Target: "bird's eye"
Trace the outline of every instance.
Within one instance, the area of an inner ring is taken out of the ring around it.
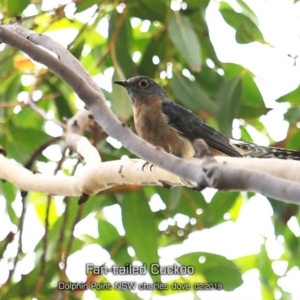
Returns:
[[[142,79],[139,83],[139,86],[143,88],[146,88],[148,85],[148,81],[146,79]]]

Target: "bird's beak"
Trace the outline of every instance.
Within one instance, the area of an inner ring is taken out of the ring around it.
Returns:
[[[125,80],[126,81],[119,80],[118,81],[114,81],[114,84],[117,84],[122,86],[126,88],[128,84],[129,83]]]

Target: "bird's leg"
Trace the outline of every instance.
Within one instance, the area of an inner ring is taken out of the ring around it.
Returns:
[[[202,159],[215,160],[212,155],[212,153],[205,141],[202,139],[197,139],[195,140],[194,140],[193,144],[195,151],[194,158]],[[207,187],[202,185],[203,184],[199,184],[195,187],[191,189],[199,192],[203,190],[203,189]],[[208,170],[204,170],[205,172]]]

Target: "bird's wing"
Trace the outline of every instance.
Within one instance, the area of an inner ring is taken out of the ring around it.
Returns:
[[[180,132],[183,136],[192,141],[198,138],[202,139],[210,146],[215,149],[216,149],[229,156],[235,157],[239,157],[243,156],[230,145],[230,139],[224,135],[220,133],[208,125],[201,119],[190,111],[182,107],[171,101],[162,101],[162,112],[167,116],[168,122],[170,125]]]

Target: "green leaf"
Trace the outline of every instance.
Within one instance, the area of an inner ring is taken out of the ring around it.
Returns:
[[[246,74],[242,75],[242,87],[243,85],[242,94],[242,101],[238,116],[245,119],[249,119],[258,118],[262,115],[267,113],[267,109],[264,102],[263,98],[258,88],[253,79],[253,75],[248,72]]]
[[[6,136],[0,136],[0,143],[6,150],[9,156],[21,162],[29,158],[31,151],[36,148],[42,143],[46,141],[49,137],[46,133],[40,130],[31,128],[17,128],[13,126],[7,126]]]
[[[17,96],[21,89],[22,89],[21,84],[21,80],[19,72],[15,72],[11,77],[6,80],[6,83],[7,85],[5,89],[5,101],[10,101],[17,98]]]
[[[258,118],[267,112],[263,98],[254,80],[254,75],[248,70],[239,65],[231,63],[226,63],[228,64],[224,64],[224,72],[225,70],[224,78],[228,79],[234,76],[242,76],[242,87],[243,85],[242,94],[242,99],[240,108],[238,113],[238,117],[245,119],[249,121],[251,119]]]
[[[7,201],[6,204],[7,205],[11,205],[11,204],[15,199],[17,193],[17,189],[12,183],[0,180],[0,187],[1,195],[4,196],[5,200]]]
[[[98,225],[99,237],[98,241],[101,246],[105,248],[110,246],[112,243],[116,242],[116,240],[120,239],[120,237],[116,228],[110,223],[106,221],[102,220],[98,220]]]
[[[291,149],[299,150],[300,146],[299,144],[300,136],[300,132],[298,131],[287,141],[286,146],[286,148]]]
[[[226,4],[226,8],[222,9],[221,5],[220,11],[225,21],[236,30],[236,41],[239,43],[243,44],[252,42],[256,41],[262,43],[266,43],[263,36],[261,32],[253,21],[248,17],[247,16],[240,13],[235,12],[231,7],[229,8],[227,2]]]
[[[130,292],[132,291],[122,290],[118,290],[113,289],[109,290],[95,290],[95,292],[98,297],[97,299],[106,300],[110,300],[112,299],[117,300],[136,300],[138,299],[135,293]],[[78,299],[77,297],[76,300]],[[139,299],[141,299],[140,297]]]
[[[209,35],[209,30],[206,22],[204,18],[202,17],[205,15],[206,11],[206,4],[203,8],[203,3],[197,0],[197,1],[201,6],[202,4],[202,9],[197,10],[196,12],[189,16],[189,19],[197,35],[201,50],[202,60],[204,61],[208,58],[212,60],[215,64],[218,67],[222,67],[222,63],[219,60],[217,56],[213,45]],[[202,66],[200,75],[201,75],[203,66]],[[190,4],[190,2],[187,3]]]
[[[178,213],[180,213],[190,217],[197,218],[198,216],[196,212],[197,208],[201,207],[202,208],[206,203],[202,194],[187,188],[177,187],[170,190],[162,189],[164,188],[157,187],[156,190],[166,205],[169,212],[172,213],[172,217]]]
[[[111,108],[112,110],[117,116],[121,121],[125,121],[132,117],[133,112],[132,111],[132,106],[131,101],[128,96],[126,90],[122,87],[115,85],[114,84],[109,100],[110,100],[112,104]],[[116,72],[114,72],[113,79],[112,78],[113,81],[123,79],[123,78],[118,77]]]
[[[182,200],[182,195],[183,187],[175,187],[171,189],[169,193],[169,207],[167,207],[171,210],[175,209],[179,205],[181,198]]]
[[[203,62],[205,59],[205,57],[210,59],[214,62],[217,67],[222,67],[222,63],[219,60],[216,53],[213,45],[210,39],[209,38],[204,36],[200,41],[201,48],[203,55]],[[207,33],[208,35],[208,30]]]
[[[54,100],[60,120],[62,120],[65,118],[71,118],[73,115],[73,113],[69,103],[70,94],[72,94],[72,92],[70,88],[63,83],[57,78],[53,77],[54,78],[50,78],[50,80],[46,79],[45,82],[48,86],[52,92],[57,92],[59,93],[57,97],[56,96]]]
[[[242,257],[241,257],[234,259],[234,263],[239,267],[242,273],[244,273],[249,270],[254,269],[258,266],[257,265],[258,254],[252,254],[254,255],[250,255]]]
[[[173,77],[171,81],[174,94],[176,97],[185,107],[194,111],[201,110],[201,109],[205,110],[211,114],[216,116],[217,110],[217,106],[212,101],[209,97],[196,82],[193,82],[179,73],[174,71]]]
[[[205,277],[207,283],[220,283],[223,285],[223,289],[227,291],[231,291],[240,286],[243,282],[240,272],[237,267],[233,262],[222,256],[214,254],[203,252],[196,252],[192,253],[186,254],[176,259],[182,266],[193,266],[195,270],[195,274],[201,275]],[[199,260],[200,256],[205,262],[201,263],[200,264]]]
[[[17,222],[18,218],[14,209],[13,208],[12,204],[16,197],[17,192],[18,190],[17,189],[12,183],[8,182],[4,182],[0,180],[0,194],[5,197],[6,203],[6,210],[9,216],[12,223],[17,224]]]
[[[227,213],[234,204],[240,193],[236,192],[217,192],[214,196],[211,201],[208,205],[203,214],[203,220],[205,228],[208,228],[214,226],[219,223],[224,222],[224,214]]]
[[[139,66],[139,74],[142,74],[151,77],[155,77],[155,73],[157,70],[157,65],[154,65],[152,59],[155,55],[159,57],[160,61],[162,61],[165,59],[166,51],[168,45],[167,40],[167,34],[166,30],[161,32],[157,32],[159,33],[153,35],[152,39],[149,42],[145,51],[144,52],[142,59]]]
[[[272,266],[272,262],[268,255],[268,254],[266,250],[265,245],[263,245],[260,252],[258,256],[258,266],[260,274],[260,280],[262,283],[262,287],[266,288],[265,292],[271,294],[277,286],[277,283],[278,277],[274,272]],[[267,299],[269,298],[264,298]]]
[[[185,13],[189,15],[193,13],[197,12],[201,9],[206,9],[210,0],[201,1],[197,0],[190,0],[186,2],[187,6],[188,7],[184,10],[182,10],[182,13]]]
[[[178,204],[173,210],[171,206],[169,209],[173,212],[174,216],[177,213],[181,213],[186,215],[192,218],[192,217],[197,219],[199,217],[196,212],[198,208],[201,208],[206,207],[206,203],[202,194],[196,191],[191,190],[187,188],[183,188],[182,195]],[[172,205],[172,199],[170,194],[170,202]]]
[[[24,107],[19,113],[14,116],[13,120],[12,120],[14,125],[17,129],[18,127],[29,128],[33,128],[37,130],[40,130],[42,127],[44,123],[44,119],[39,116],[40,115],[34,114],[33,114],[32,110],[28,107]]]
[[[242,0],[236,0],[240,6],[242,10],[242,13],[248,17],[255,23],[259,22],[258,21],[257,17],[256,16],[252,9]]]
[[[30,274],[22,275],[22,280],[21,280],[10,287],[6,293],[1,294],[1,300],[7,300],[18,299],[23,298],[24,300],[27,296],[29,298],[34,290],[41,274],[40,265],[33,270]],[[59,271],[59,265],[53,262],[47,262],[45,267],[45,271],[44,284],[40,292],[41,296],[42,294],[41,299],[46,299],[45,296],[49,296],[49,283],[52,282],[55,273]]]
[[[160,0],[156,0],[154,6],[153,0],[132,0],[128,3],[130,15],[137,17],[144,20],[157,21],[164,23],[166,17],[167,11],[167,5],[166,1]]]
[[[294,107],[292,107],[288,109],[288,110],[284,115],[284,119],[288,121],[290,123],[294,123],[299,121],[300,117],[300,107],[298,106]]]
[[[70,239],[73,234],[73,231],[69,229],[72,228],[76,222],[79,222],[81,220],[76,220],[77,214],[79,208],[77,202],[78,198],[66,198],[66,211],[60,216],[49,230],[48,235],[49,246],[47,250],[47,256],[52,258],[54,260],[60,260],[61,258],[56,256],[60,255],[57,251],[58,242],[58,238],[63,234],[64,238],[63,243],[63,249],[67,249]],[[79,245],[81,249],[84,242],[78,239],[74,239],[72,246],[71,253],[78,250]],[[43,242],[41,239],[36,248],[37,249],[43,249]]]
[[[201,67],[201,58],[200,47],[196,33],[189,21],[179,13],[174,13],[169,24],[168,29],[169,36],[172,42],[177,49],[193,71],[200,71]]]
[[[29,151],[37,147],[42,143],[49,139],[49,136],[44,132],[43,131],[31,128],[15,128],[13,131],[14,140],[19,144],[23,146],[26,150],[27,151]]]
[[[20,75],[19,70],[15,69],[14,64],[14,55],[14,51],[10,46],[6,46],[2,52],[1,50],[1,57],[2,57],[0,65],[0,72],[1,80],[6,79],[7,79],[11,73],[12,69],[13,71],[14,69],[17,74],[14,76],[13,74],[12,77],[18,76],[17,77],[21,76]],[[2,84],[3,86],[7,85],[7,88],[11,89],[12,88],[13,90],[13,87],[9,87],[9,82],[10,80],[14,80],[14,78],[11,78],[8,82],[4,81]],[[12,100],[10,99],[5,99],[5,101]]]
[[[75,57],[79,60],[80,60],[84,46],[85,46],[85,40],[83,39],[84,40],[79,40],[79,38],[77,38],[76,43],[71,49],[70,51],[74,57]]]
[[[30,4],[30,0],[21,0],[23,1],[15,0],[10,0],[6,1],[8,15],[14,17],[20,14],[22,14],[23,10]]]
[[[145,197],[140,197],[141,193],[131,193],[126,196],[122,204],[122,217],[127,239],[129,244],[132,245],[136,253],[137,258],[148,266],[146,267],[149,268],[151,263],[158,262],[158,244],[157,239],[158,231],[156,226],[155,221],[154,215],[150,209]],[[159,280],[159,275],[153,275],[153,280]]]
[[[39,217],[40,223],[44,225],[45,223],[47,207],[48,206],[47,199],[47,195],[37,192],[32,192],[27,196],[28,202],[29,202],[33,204],[35,208],[37,216]],[[48,218],[48,225],[50,229],[56,221],[59,217],[57,213],[56,208],[54,201],[50,201],[50,204]]]
[[[83,1],[80,1],[76,8],[76,13],[79,13],[85,10],[90,8],[91,7],[95,4],[97,4],[100,2],[97,0],[87,0]]]
[[[226,63],[228,64],[224,64],[225,73],[224,77],[226,78],[230,78],[238,75],[242,77],[242,83],[243,87],[242,94],[242,101],[244,105],[255,108],[265,108],[265,106],[263,98],[260,91],[257,86],[254,80],[254,76],[250,71],[239,65],[231,63]]]
[[[228,135],[231,135],[232,125],[232,121],[238,114],[239,109],[241,104],[242,86],[241,80],[241,76],[236,76],[231,78],[224,81],[220,88],[218,92],[217,99],[219,106],[219,112],[218,119],[219,127],[221,128],[222,132]]]
[[[252,143],[253,141],[253,140],[248,131],[245,127],[240,125],[239,128],[241,132],[241,140],[243,141]]]
[[[217,91],[223,80],[223,77],[219,75],[216,71],[217,70],[212,69],[205,65],[203,65],[200,73],[193,72],[192,75],[195,76],[197,84],[198,84],[207,92],[211,95],[214,95],[216,91]]]
[[[132,77],[135,73],[135,65],[130,54],[130,47],[132,39],[132,31],[131,24],[128,17],[126,15],[125,17],[120,14],[115,10],[111,14],[109,24],[109,40],[111,41],[114,36],[116,31],[119,31],[116,39],[114,42],[114,46],[112,50],[112,57],[116,71],[117,71],[119,76],[123,73],[126,78]],[[120,23],[120,18],[126,18],[122,21],[122,25],[119,29]]]
[[[84,33],[80,31],[82,28],[82,22],[81,22],[78,20],[65,18],[61,18],[59,19],[58,19],[54,22],[51,23],[47,29],[47,31],[54,31],[59,30],[66,29],[71,27],[78,30],[79,31],[79,35],[76,36],[74,42],[80,42],[80,39],[77,38],[81,35],[84,35],[86,38],[87,32],[86,33],[87,28],[85,27]],[[39,21],[37,25],[36,23],[38,30],[36,31],[44,31],[44,25],[40,22]]]
[[[300,93],[300,87],[297,88],[291,92],[283,96],[276,101],[280,102],[288,102],[293,105],[299,105]]]
[[[128,253],[128,247],[125,243],[120,247],[118,247],[116,252],[112,252],[112,259],[116,264],[124,266],[125,265],[132,262],[133,259],[132,258]]]
[[[258,118],[263,115],[267,113],[267,108],[265,107],[258,107],[249,106],[242,104],[241,105],[239,112],[238,117],[247,120],[253,120]]]

